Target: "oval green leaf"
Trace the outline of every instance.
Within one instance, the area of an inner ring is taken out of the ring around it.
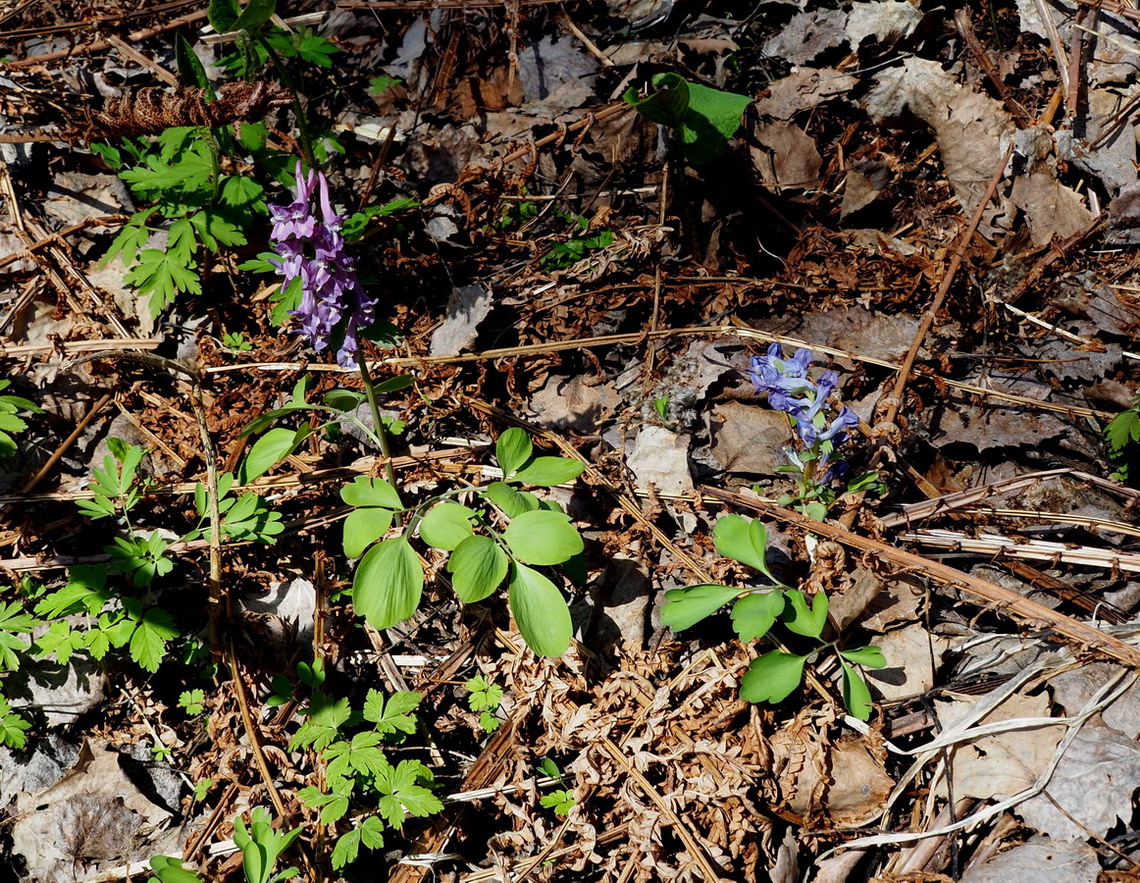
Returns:
[[[572,632],[572,623],[568,607],[561,593],[553,583],[539,572],[515,562],[509,589],[509,604],[521,634],[529,647],[539,655],[555,657],[561,655],[568,648]]]
[[[421,521],[419,527],[419,536],[428,544],[438,549],[453,550],[462,542],[474,534],[471,521],[475,516],[475,512],[469,508],[460,504],[451,502],[441,502],[431,508]]]
[[[305,437],[300,432],[285,428],[275,428],[265,433],[253,446],[238,470],[239,481],[243,484],[249,484],[292,453]]]
[[[777,703],[785,699],[798,687],[802,680],[804,667],[807,657],[790,654],[779,651],[771,651],[753,661],[741,680],[741,698],[751,702],[766,702]]]
[[[381,537],[391,526],[393,515],[392,510],[378,507],[365,507],[351,512],[345,520],[343,526],[343,545],[346,556],[350,558],[359,557],[369,545]]]
[[[377,629],[388,628],[412,616],[418,607],[422,591],[424,575],[418,556],[403,536],[380,542],[367,552],[360,562],[354,576],[352,592],[355,611]]]
[[[526,512],[535,510],[540,506],[537,498],[527,492],[519,491],[502,481],[490,483],[483,491],[483,496],[500,509],[510,518],[514,518]]]
[[[512,554],[524,563],[538,565],[551,565],[564,562],[584,549],[583,540],[571,523],[568,515],[544,509],[524,513],[515,518],[503,533],[503,538],[510,548]]]
[[[785,593],[789,604],[785,609],[783,616],[786,627],[795,633],[807,637],[820,638],[827,620],[828,602],[826,594],[820,592],[813,596],[810,608],[803,593],[798,590],[792,590]]]
[[[841,658],[844,703],[849,713],[854,717],[862,721],[869,719],[872,708],[870,691],[866,683],[857,671]]]
[[[496,445],[496,457],[505,477],[511,476],[531,457],[533,446],[528,434],[522,429],[518,427],[512,427],[501,434]]]
[[[448,562],[447,569],[452,576],[452,584],[456,593],[464,603],[474,603],[482,600],[492,594],[505,578],[510,560],[495,541],[485,536],[474,535],[468,537],[457,545]]]
[[[720,554],[734,559],[768,576],[775,583],[779,583],[769,571],[766,560],[766,552],[768,539],[766,528],[762,522],[731,513],[719,519],[714,527],[714,545]]]
[[[387,481],[377,478],[358,477],[349,485],[342,488],[340,492],[341,499],[348,505],[360,507],[381,507],[394,510],[402,509],[403,505],[396,490]]]
[[[513,480],[543,487],[551,487],[571,481],[579,476],[585,468],[583,463],[567,458],[548,456],[534,458],[513,476]]]
[[[661,622],[675,631],[683,630],[706,618],[739,595],[739,589],[712,584],[700,584],[666,592],[666,600],[661,612]]]
[[[869,645],[858,648],[853,648],[839,651],[839,655],[849,662],[873,669],[879,669],[885,667],[887,663],[882,651],[878,646]]]
[[[752,593],[743,597],[734,605],[732,616],[734,629],[742,641],[753,641],[764,637],[784,610],[785,600],[782,592],[775,591],[763,593]]]

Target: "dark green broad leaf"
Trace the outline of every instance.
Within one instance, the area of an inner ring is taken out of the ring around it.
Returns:
[[[509,565],[508,557],[494,540],[485,536],[471,535],[456,546],[447,564],[455,592],[464,603],[473,603],[483,600],[494,592],[506,576]]]
[[[749,96],[719,90],[687,81],[674,72],[655,75],[651,83],[658,90],[652,95],[641,99],[633,88],[625,93],[624,100],[635,108],[640,114],[653,122],[675,129],[679,134],[683,153],[686,159],[695,164],[707,162],[717,155],[741,125],[743,113],[752,100]]]
[[[734,606],[732,616],[734,629],[742,641],[755,641],[765,636],[785,609],[785,599],[782,592],[773,591],[764,593],[752,593],[740,598]]]
[[[345,389],[335,389],[326,393],[322,398],[325,405],[341,412],[348,412],[352,411],[366,400],[366,396],[362,393],[355,390]]]
[[[579,476],[585,468],[583,463],[568,458],[548,456],[534,458],[518,471],[514,475],[512,480],[543,487],[552,487],[571,481]]]
[[[403,536],[383,541],[372,547],[359,562],[353,581],[352,595],[355,611],[377,629],[388,628],[411,617],[419,606],[424,578],[423,568],[415,552]]]
[[[469,508],[460,504],[451,502],[441,502],[432,507],[420,523],[419,530],[420,538],[435,548],[446,550],[454,550],[461,543],[473,534],[472,521],[476,516],[475,512]]]
[[[554,657],[559,656],[568,648],[572,632],[572,623],[569,610],[564,598],[554,583],[537,571],[516,562],[513,566],[513,572],[509,588],[509,604],[521,634],[528,646],[539,655]]]
[[[771,574],[766,561],[768,538],[766,527],[757,519],[748,519],[740,515],[730,514],[718,519],[714,529],[714,545],[720,554],[734,559],[764,574],[775,584],[779,585],[779,581]]]
[[[253,446],[238,470],[238,479],[243,484],[248,484],[293,453],[312,431],[310,424],[306,423],[296,430],[284,428],[275,428],[264,434]]]
[[[807,657],[786,653],[776,650],[765,654],[753,661],[741,680],[741,698],[751,702],[765,702],[777,703],[783,701],[798,687],[802,680],[804,667]]]
[[[849,713],[854,717],[860,720],[865,721],[869,719],[872,709],[871,696],[868,686],[856,669],[841,658],[842,672],[842,688],[844,703]]]
[[[821,591],[812,597],[810,607],[804,594],[798,590],[790,590],[785,593],[788,602],[783,615],[784,624],[792,632],[807,637],[820,638],[827,621],[828,601],[826,594]]]
[[[350,513],[343,523],[342,539],[345,555],[349,558],[356,558],[363,554],[364,550],[388,531],[393,519],[393,510],[379,507],[361,507]]]
[[[375,383],[374,390],[376,394],[385,394],[399,391],[414,385],[415,381],[414,377],[410,375],[399,375],[376,384]]]
[[[661,612],[662,623],[676,631],[683,630],[706,618],[740,595],[741,590],[714,584],[700,584],[666,592],[666,600]]]
[[[504,479],[509,478],[529,460],[532,454],[533,446],[528,434],[522,429],[518,427],[512,427],[501,434],[496,445],[496,457],[504,474]]]
[[[395,510],[403,510],[403,505],[396,490],[385,480],[377,478],[357,477],[352,483],[342,488],[340,492],[341,499],[348,505],[359,507],[379,507]]]
[[[276,0],[249,0],[244,7],[239,9],[236,0],[210,0],[208,15],[211,25],[220,33],[243,30],[256,31],[264,25],[276,11]]]
[[[501,510],[510,518],[514,518],[524,513],[536,510],[541,506],[539,500],[531,493],[517,490],[504,482],[492,482],[482,492],[487,499]]]
[[[204,67],[189,43],[182,35],[178,34],[175,38],[175,47],[176,65],[180,79],[187,85],[199,88],[205,91],[207,99],[211,101],[216,99],[216,93],[211,84]]]
[[[886,666],[887,662],[881,649],[876,646],[870,645],[865,647],[847,649],[839,651],[839,655],[849,662],[873,669],[880,669]]]
[[[211,25],[219,34],[232,31],[240,13],[236,0],[210,0],[208,8],[208,18]]]
[[[513,519],[503,533],[503,537],[514,556],[524,563],[537,565],[550,565],[562,563],[582,551],[584,546],[581,536],[571,523],[569,517],[563,513],[540,509],[532,512],[526,512]]]

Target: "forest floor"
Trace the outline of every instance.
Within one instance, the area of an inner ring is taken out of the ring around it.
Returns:
[[[0,881],[268,880],[292,867],[307,881],[1118,881],[1140,879],[1140,658],[1137,500],[1138,401],[1140,12],[1116,0],[988,3],[680,0],[168,0],[11,0],[0,12],[0,383],[0,712]],[[321,317],[269,264],[288,226],[311,274],[332,273],[373,327],[359,335],[367,382],[339,330],[303,335]]]

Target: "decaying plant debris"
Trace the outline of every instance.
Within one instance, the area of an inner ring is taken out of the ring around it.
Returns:
[[[144,880],[152,855],[183,859],[207,880],[243,880],[240,845],[253,808],[269,809],[280,833],[303,829],[281,860],[307,879],[496,881],[1128,880],[1140,873],[1135,794],[1140,785],[1138,474],[1119,479],[1138,447],[1105,443],[1104,429],[1137,396],[1139,13],[1109,0],[991,3],[968,9],[922,0],[732,3],[385,0],[279,1],[272,23],[298,54],[300,105],[273,79],[237,80],[215,63],[243,39],[208,28],[206,0],[179,0],[154,8],[106,0],[93,5],[20,3],[0,12],[0,381],[0,428],[17,440],[1,461],[0,744],[16,712],[27,717],[26,747],[0,747],[0,880]],[[502,593],[462,605],[440,547],[415,547],[428,578],[415,616],[377,631],[348,606],[354,572],[341,543],[345,486],[392,472],[405,496],[463,492],[506,478],[495,444],[512,425],[527,428],[538,454],[581,463],[580,478],[546,490],[585,538],[584,573],[565,584],[575,638],[563,657],[539,657],[526,645]],[[278,516],[271,535],[220,535],[219,491],[259,442],[242,430],[304,392],[310,402],[360,389],[360,377],[305,348],[278,302],[277,277],[248,269],[271,246],[265,206],[300,199],[282,185],[298,157],[319,158],[336,218],[365,217],[351,250],[399,339],[366,352],[383,391],[375,413],[360,395],[344,415],[304,414],[335,433],[308,436],[247,483]],[[881,648],[887,667],[866,673],[875,709],[866,723],[847,713],[840,657],[808,666],[804,682],[780,703],[743,701],[740,681],[770,644],[738,641],[726,612],[677,633],[661,624],[665,593],[695,585],[756,586],[754,568],[717,553],[715,523],[735,513],[767,525],[767,562],[782,582],[827,596],[840,643]],[[101,561],[114,532],[98,516],[97,471],[117,450],[112,438],[148,449],[131,520],[147,527],[177,565],[145,588],[201,652],[152,667],[27,647],[72,628],[18,618]],[[352,706],[413,692],[423,695],[390,758],[431,769],[442,812],[400,815],[374,851],[334,873],[331,842],[365,818],[329,821],[300,792],[329,787],[328,758],[296,736],[322,694]],[[843,451],[883,484],[838,497],[825,522],[782,505],[790,421],[756,394],[748,361],[774,345],[810,349],[860,423]],[[634,111],[666,76],[745,97],[740,128],[711,162],[692,162],[691,139]],[[194,151],[193,126],[245,150],[200,155],[196,174],[218,192],[147,216],[146,188]],[[387,459],[365,446],[376,416],[404,429]],[[218,94],[172,83],[187,65],[221,84]],[[298,123],[298,105],[324,124],[341,152]],[[167,263],[189,229],[199,238],[184,267]]]

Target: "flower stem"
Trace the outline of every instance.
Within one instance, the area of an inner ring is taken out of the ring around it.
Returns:
[[[389,437],[380,413],[375,390],[365,357],[362,349],[357,351],[357,360],[364,388],[374,422],[375,435],[379,443],[381,453],[385,459],[385,472],[386,478],[393,488],[398,489],[392,461]]]

